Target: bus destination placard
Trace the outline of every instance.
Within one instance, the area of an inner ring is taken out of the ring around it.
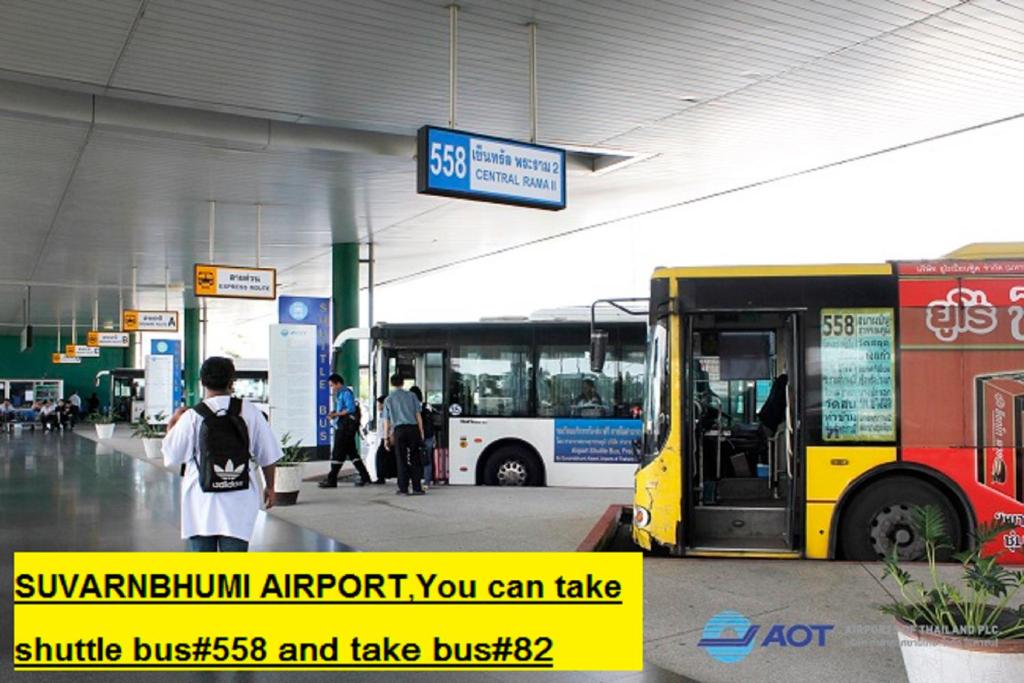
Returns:
[[[417,176],[419,193],[554,210],[566,208],[565,150],[425,125],[419,130]]]
[[[821,309],[822,418],[823,436],[825,441],[891,441],[895,439],[895,391],[894,318],[892,308],[855,308],[851,309]]]

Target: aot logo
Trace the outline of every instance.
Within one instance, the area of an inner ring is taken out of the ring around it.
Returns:
[[[156,346],[156,349],[159,354],[164,354],[168,351],[169,347],[167,343],[163,341],[159,341]]]
[[[706,652],[715,659],[724,663],[732,663],[741,661],[747,657],[758,644],[756,637],[762,626],[752,623],[747,617],[733,610],[727,610],[718,613],[709,619],[702,632],[698,647],[704,648]],[[824,647],[826,643],[826,634],[835,627],[831,624],[772,624],[760,643],[760,647],[774,646],[803,648],[809,646]]]
[[[292,319],[298,321],[305,320],[309,313],[308,307],[306,303],[301,301],[295,301],[288,307],[289,314]]]

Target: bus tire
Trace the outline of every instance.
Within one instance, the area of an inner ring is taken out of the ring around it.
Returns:
[[[878,481],[868,483],[846,507],[839,522],[839,545],[843,559],[859,561],[877,561],[891,554],[894,546],[898,548],[898,559],[912,561],[925,559],[924,541],[913,527],[911,512],[914,507],[932,505],[938,508],[945,519],[945,533],[955,547],[960,545],[963,533],[959,514],[950,499],[936,486],[919,478],[910,476],[891,476]],[[940,549],[937,554],[938,561],[948,561],[960,547]]]
[[[541,476],[540,469],[535,457],[524,449],[513,445],[505,445],[498,448],[489,456],[484,474],[484,484],[494,486],[540,486]]]

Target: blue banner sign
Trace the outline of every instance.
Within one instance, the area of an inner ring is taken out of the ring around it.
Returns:
[[[642,437],[642,424],[641,420],[623,419],[556,419],[554,426],[554,462],[617,463],[635,463],[637,460],[634,446]]]
[[[316,422],[317,446],[330,448],[330,422],[327,415],[330,409],[330,393],[328,378],[331,372],[330,361],[330,347],[331,343],[330,328],[330,298],[280,296],[279,300],[279,324],[294,324],[315,325],[317,329],[316,336],[317,408]]]
[[[417,175],[419,193],[439,195],[554,210],[564,209],[566,205],[566,152],[560,149],[446,129],[425,126],[419,130]]]

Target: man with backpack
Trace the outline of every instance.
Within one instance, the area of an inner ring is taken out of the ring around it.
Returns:
[[[162,448],[165,466],[184,469],[181,490],[181,533],[191,551],[247,551],[260,507],[256,466],[261,467],[267,484],[262,497],[268,510],[273,504],[274,463],[283,456],[281,447],[264,415],[251,402],[231,396],[235,374],[234,364],[229,358],[211,357],[204,362],[200,371],[200,379],[205,391],[204,400],[192,408],[179,408],[171,419]]]
[[[351,459],[360,477],[354,485],[358,487],[370,483],[371,479],[366,467],[361,458],[357,447],[356,438],[360,425],[360,411],[351,389],[345,385],[344,379],[338,373],[330,374],[328,381],[334,400],[334,410],[327,414],[334,421],[335,430],[331,468],[327,477],[317,485],[322,488],[336,488],[341,467],[346,459]]]

